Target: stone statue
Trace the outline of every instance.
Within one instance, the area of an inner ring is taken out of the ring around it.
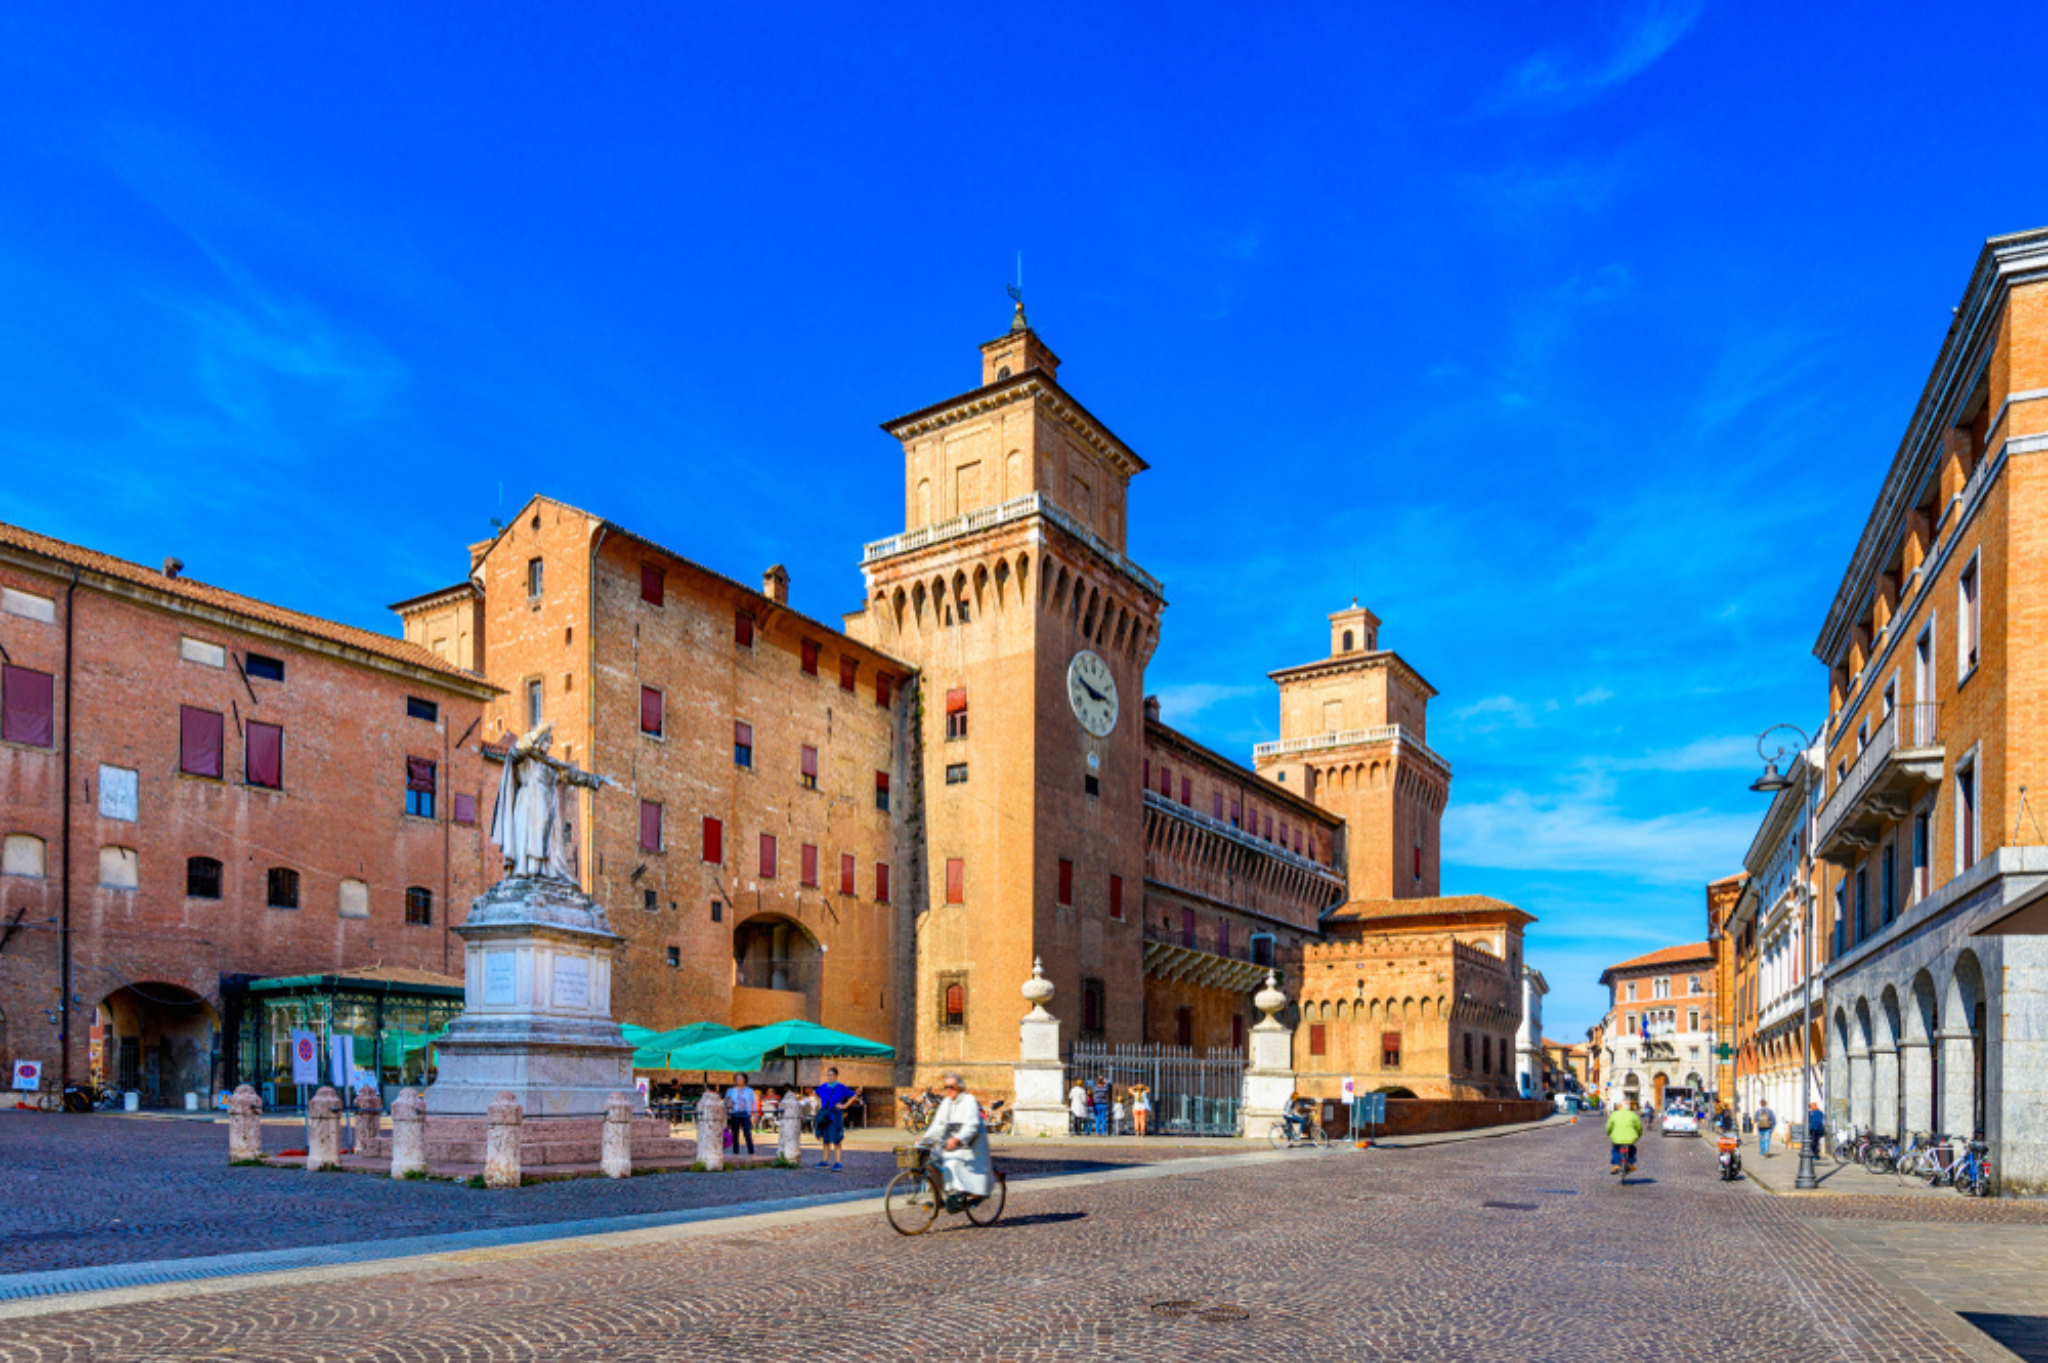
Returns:
[[[564,807],[557,791],[558,783],[595,789],[613,782],[548,756],[553,726],[544,723],[512,743],[506,754],[491,825],[491,838],[500,848],[509,877],[545,877],[574,882],[576,878],[564,826]]]

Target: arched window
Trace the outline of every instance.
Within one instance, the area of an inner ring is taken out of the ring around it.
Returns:
[[[0,874],[40,879],[46,875],[46,848],[43,838],[28,834],[8,834],[0,846]]]
[[[1345,630],[1342,634],[1342,652],[1347,653],[1354,650],[1354,637],[1353,632],[1349,630]]]
[[[296,910],[299,906],[299,874],[290,868],[274,867],[267,871],[267,904],[270,908]]]
[[[194,856],[187,859],[186,886],[186,897],[195,899],[218,900],[222,897],[222,863],[217,859],[204,856]]]
[[[432,925],[433,895],[431,890],[425,887],[411,886],[405,891],[405,921],[409,924]]]
[[[942,1025],[949,1027],[963,1027],[965,1022],[965,987],[963,982],[953,981],[944,985],[942,1001]]]

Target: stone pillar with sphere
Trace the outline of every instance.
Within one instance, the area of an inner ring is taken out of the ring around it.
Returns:
[[[1065,1103],[1065,1071],[1059,1051],[1059,1020],[1044,1007],[1055,994],[1055,985],[1043,977],[1042,962],[1035,958],[1032,977],[1023,984],[1021,994],[1032,1007],[1021,1021],[1019,1058],[1013,1069],[1014,1133],[1026,1136],[1065,1136],[1070,1128]]]
[[[1279,1118],[1295,1092],[1296,1078],[1293,1062],[1293,1032],[1274,1016],[1287,1006],[1287,996],[1279,989],[1276,975],[1269,971],[1263,987],[1253,996],[1253,1003],[1265,1017],[1251,1029],[1249,1063],[1244,1077],[1243,1132],[1248,1135],[1262,1134],[1266,1126]]]

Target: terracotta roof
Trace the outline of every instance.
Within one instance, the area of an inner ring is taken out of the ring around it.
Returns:
[[[298,612],[181,576],[175,578],[151,568],[0,521],[0,546],[10,546],[25,552],[254,621],[351,647],[475,686],[483,681],[475,674],[448,663],[422,647],[408,641]]]
[[[1536,921],[1533,915],[1508,902],[1481,895],[1377,899],[1354,899],[1324,914],[1324,921],[1384,921],[1415,917],[1445,916],[1468,917],[1510,915],[1527,922]]]
[[[1740,883],[1748,879],[1748,871],[1739,871],[1732,874],[1713,881],[1709,882],[1709,888]]]
[[[1698,960],[1710,962],[1714,957],[1711,943],[1702,942],[1668,947],[1611,966],[1601,975],[1601,982],[1605,983],[1610,975],[1616,972]]]

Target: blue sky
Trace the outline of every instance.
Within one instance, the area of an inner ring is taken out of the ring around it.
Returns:
[[[826,615],[858,604],[857,544],[901,528],[900,457],[875,424],[977,383],[977,345],[1007,323],[1003,285],[1021,248],[1033,321],[1066,361],[1061,380],[1153,464],[1133,489],[1133,555],[1167,582],[1172,605],[1149,679],[1171,721],[1240,756],[1278,724],[1268,669],[1320,656],[1324,614],[1357,596],[1385,619],[1383,635],[1439,688],[1429,739],[1457,768],[1445,833],[1447,891],[1501,894],[1539,915],[1529,954],[1553,984],[1547,1031],[1575,1038],[1599,1010],[1602,965],[1703,931],[1703,881],[1736,868],[1760,812],[1751,735],[1770,722],[1818,718],[1824,682],[1810,643],[1984,237],[2048,222],[2038,158],[2048,114],[2024,73],[2048,26],[2043,6],[1859,9],[1670,3],[1612,6],[1180,7],[1059,23],[1051,13],[895,8],[884,26],[822,9],[522,6],[422,14],[417,7],[13,7],[0,29],[0,517],[148,562],[177,553],[196,577],[381,629],[385,603],[456,578],[496,510],[540,489],[618,519],[740,578],[784,561],[802,607]]]

